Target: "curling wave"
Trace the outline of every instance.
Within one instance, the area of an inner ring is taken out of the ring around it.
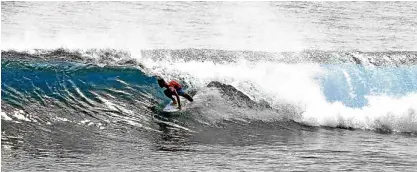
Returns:
[[[293,121],[304,125],[405,132],[417,132],[417,110],[417,81],[416,52],[365,53],[361,52],[330,52],[314,51],[278,53],[189,49],[181,50],[147,50],[137,54],[108,49],[76,50],[56,49],[58,50],[38,50],[22,52],[14,51],[2,51],[2,121],[9,121],[10,125],[25,122],[32,122],[44,125],[49,125],[57,121],[70,121],[76,124],[87,124],[105,128],[115,124],[129,125],[149,131],[153,131],[157,129],[152,120],[159,111],[151,107],[159,107],[168,101],[163,95],[157,85],[154,76],[159,75],[169,79],[177,79],[196,92],[196,102],[189,108],[190,118],[187,122],[197,126],[189,126],[183,123],[176,127],[195,128],[200,125],[215,126],[225,120],[252,121]]]

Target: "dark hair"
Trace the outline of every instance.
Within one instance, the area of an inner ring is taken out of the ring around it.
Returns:
[[[157,80],[158,84],[161,88],[165,86],[166,83],[165,80],[159,77],[157,77]]]

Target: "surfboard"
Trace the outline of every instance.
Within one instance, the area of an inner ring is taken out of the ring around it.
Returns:
[[[186,108],[186,106],[188,102],[188,100],[182,97],[180,97],[182,108],[181,106],[181,110],[178,109],[178,105],[174,105],[173,106],[172,101],[168,104],[167,104],[163,110],[165,112],[173,113],[174,112],[180,112],[185,110]]]

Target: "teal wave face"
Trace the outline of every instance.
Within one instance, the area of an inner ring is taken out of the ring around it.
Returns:
[[[14,105],[21,107],[25,104],[33,101],[44,102],[47,97],[56,99],[64,102],[68,102],[72,99],[78,99],[81,95],[91,99],[96,99],[95,92],[101,92],[125,99],[129,101],[136,99],[142,99],[136,95],[152,95],[158,101],[167,100],[163,94],[155,81],[155,77],[148,76],[139,69],[134,67],[110,66],[103,67],[73,62],[59,61],[27,60],[2,60],[2,100]],[[402,96],[417,91],[417,66],[401,66],[397,67],[387,66],[377,67],[352,64],[334,64],[332,65],[321,65],[327,72],[323,75],[317,76],[317,79],[320,83],[324,95],[329,102],[339,101],[348,106],[353,107],[362,107],[367,104],[367,100],[366,96],[375,95],[385,95],[395,97]]]
[[[38,60],[22,61],[2,60],[2,81],[1,85],[2,91],[2,100],[17,106],[22,107],[25,103],[36,102],[45,102],[45,99],[51,98],[65,102],[69,102],[84,98],[91,99],[96,99],[95,93],[103,93],[112,95],[115,97],[120,97],[128,101],[141,98],[140,95],[151,94],[158,100],[164,97],[158,87],[154,77],[148,76],[138,69],[131,67],[102,67],[77,63],[61,61],[44,61]]]
[[[383,67],[366,66],[350,64],[346,64],[342,65],[322,65],[327,71],[325,75],[317,77],[322,87],[323,92],[329,102],[339,101],[348,106],[353,107],[362,107],[368,104],[366,97],[372,95],[386,95],[392,97],[400,97],[417,91],[417,66]]]

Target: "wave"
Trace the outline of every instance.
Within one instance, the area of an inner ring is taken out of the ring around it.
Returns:
[[[148,131],[157,131],[154,115],[158,112],[158,108],[169,101],[155,82],[156,74],[167,79],[177,79],[196,93],[195,102],[189,109],[188,119],[179,123],[170,122],[167,124],[191,131],[196,130],[202,126],[214,127],[226,121],[238,121],[246,123],[253,121],[275,122],[280,121],[285,122],[290,121],[303,125],[405,132],[417,132],[417,118],[416,114],[417,104],[417,57],[415,52],[393,52],[377,53],[355,52],[333,52],[313,51],[278,53],[194,49],[176,50],[145,50],[138,54],[109,49],[74,50],[58,49],[54,50],[37,50],[21,52],[11,50],[2,52],[2,121],[13,123],[32,122],[44,125],[50,125],[58,121],[70,121],[77,124],[90,125],[103,128],[119,125],[129,125]]]

